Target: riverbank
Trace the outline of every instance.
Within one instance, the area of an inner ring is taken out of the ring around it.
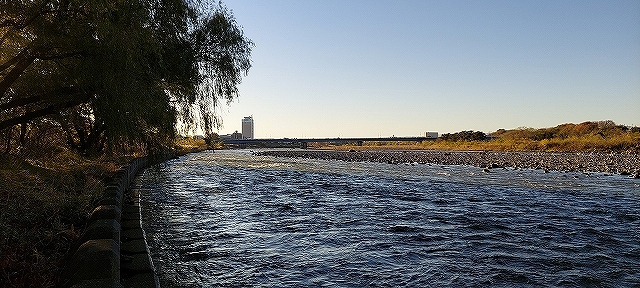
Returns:
[[[69,254],[70,258],[65,268],[63,287],[159,287],[158,279],[150,257],[141,223],[140,210],[140,196],[137,190],[130,186],[137,173],[155,161],[159,162],[173,156],[173,152],[153,157],[142,157],[134,160],[126,166],[118,170],[117,175],[107,186],[100,201],[89,217],[81,237]]]
[[[63,285],[62,272],[71,253],[88,224],[87,220],[96,206],[101,202],[107,187],[112,181],[121,167],[129,165],[136,155],[124,156],[103,156],[95,158],[84,157],[69,150],[57,148],[38,153],[33,152],[19,155],[0,154],[0,231],[0,282],[2,287],[58,287]],[[180,154],[203,151],[192,147],[177,147],[174,152]],[[167,156],[155,160],[165,160]]]
[[[58,151],[36,157],[32,154],[24,156],[0,155],[0,225],[0,281],[3,287],[55,287],[60,285],[60,276],[65,263],[65,256],[79,237],[90,213],[95,206],[110,179],[114,177],[119,167],[129,162],[133,158],[129,157],[88,159],[67,151]]]
[[[531,169],[540,169],[546,171],[597,172],[626,175],[636,178],[640,178],[640,155],[633,153],[558,153],[536,152],[500,152],[470,151],[452,151],[430,150],[411,151],[389,150],[382,151],[378,150],[357,151],[313,150],[283,150],[279,151],[268,151],[255,153],[259,155],[281,157],[289,157],[347,161],[356,162],[376,162],[394,164],[427,164],[450,165],[462,165],[475,166],[481,168],[486,172],[496,168]]]
[[[574,153],[580,152],[589,153],[631,153],[640,154],[640,128],[635,126],[618,125],[612,121],[589,121],[578,124],[567,123],[552,127],[535,129],[531,128],[518,128],[509,130],[501,129],[488,134],[478,131],[463,131],[451,134],[447,133],[441,135],[434,141],[424,141],[420,143],[395,141],[377,142],[366,142],[361,145],[347,145],[323,147],[318,143],[312,147],[342,150],[442,150],[467,151],[500,151],[523,152],[552,152],[561,153],[565,152]]]

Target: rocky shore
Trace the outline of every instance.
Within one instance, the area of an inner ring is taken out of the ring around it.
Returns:
[[[394,164],[408,163],[413,164],[465,165],[480,167],[487,173],[491,169],[500,168],[529,169],[540,169],[545,171],[597,172],[627,175],[634,178],[640,178],[640,155],[628,153],[560,153],[538,152],[497,152],[475,151],[449,151],[431,150],[409,151],[344,151],[322,150],[291,150],[281,151],[267,151],[255,153],[259,155],[282,157],[292,157],[301,158],[350,161],[355,162],[376,162]]]

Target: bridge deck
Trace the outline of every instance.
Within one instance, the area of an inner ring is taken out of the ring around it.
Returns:
[[[328,143],[326,142],[335,143],[346,143],[369,142],[387,142],[391,141],[410,142],[432,141],[436,138],[418,137],[376,137],[374,138],[293,138],[271,139],[226,139],[222,141],[226,144],[248,144],[271,143]]]

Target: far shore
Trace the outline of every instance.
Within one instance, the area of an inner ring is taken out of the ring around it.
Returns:
[[[561,171],[591,173],[595,172],[626,175],[635,178],[640,178],[640,156],[635,153],[600,153],[578,152],[516,152],[494,151],[461,151],[439,150],[409,150],[375,149],[341,151],[328,149],[307,149],[305,150],[284,150],[259,152],[256,154],[270,156],[349,161],[354,162],[376,162],[394,164],[427,164],[450,165],[465,165],[478,167],[489,173],[491,169],[503,168],[522,169],[539,169],[545,171]]]

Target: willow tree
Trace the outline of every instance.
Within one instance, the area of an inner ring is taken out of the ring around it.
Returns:
[[[75,0],[17,0],[0,3],[0,133],[8,133],[11,129],[31,127],[40,123],[54,123],[66,131],[69,144],[81,150],[100,151],[107,143],[130,142],[156,147],[174,139],[177,121],[188,127],[201,126],[207,133],[218,124],[215,108],[221,100],[228,102],[238,96],[238,85],[251,66],[250,55],[253,43],[243,35],[232,14],[220,4],[212,4],[205,1],[169,0],[107,0],[97,1]]]

